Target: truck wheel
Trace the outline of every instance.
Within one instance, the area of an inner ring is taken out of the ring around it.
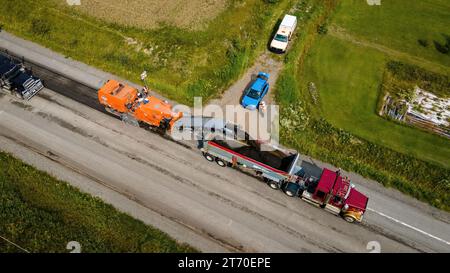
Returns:
[[[268,183],[271,188],[275,190],[278,190],[279,188],[279,183],[270,180]]]
[[[216,163],[220,166],[222,167],[226,167],[227,165],[224,161],[220,159],[216,159]]]
[[[283,187],[283,189],[286,195],[288,195],[290,197],[294,197],[298,196],[298,194],[300,187],[298,184],[291,182],[287,182]]]
[[[214,160],[214,157],[212,155],[205,153],[204,155],[205,159],[211,162],[215,161]]]
[[[294,197],[294,193],[289,190],[286,190],[285,193],[287,195],[290,197]]]
[[[350,216],[344,216],[344,220],[348,222],[349,223],[354,223],[355,222],[355,218]]]

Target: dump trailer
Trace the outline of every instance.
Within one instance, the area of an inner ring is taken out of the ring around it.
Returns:
[[[348,222],[361,222],[367,207],[368,198],[357,190],[348,178],[341,176],[339,171],[335,172],[328,169],[322,169],[314,165],[309,164],[300,160],[300,155],[296,152],[268,144],[262,144],[252,140],[243,140],[216,138],[205,140],[202,149],[203,154],[206,159],[211,162],[215,162],[222,167],[230,166],[248,169],[254,172],[255,175],[262,178],[271,188],[283,190],[289,197],[298,197],[307,202],[318,206],[332,213],[340,216]]]
[[[115,80],[109,80],[104,86],[99,89],[98,94],[99,101],[109,113],[117,116],[125,122],[137,126],[161,130],[163,132],[169,130],[175,122],[179,120],[184,114],[180,112],[174,112],[171,105],[166,101],[157,98],[153,96],[149,96],[145,91],[139,91],[135,88],[121,83]]]
[[[33,76],[31,72],[24,67],[23,64],[17,62],[8,56],[0,52],[0,88],[4,91],[21,99],[28,100],[38,93],[38,92],[44,88],[42,81],[38,78]]]
[[[261,143],[255,140],[224,139],[220,137],[207,137],[202,148],[203,155],[208,161],[215,162],[222,167],[231,166],[242,167],[248,169],[253,170],[257,176],[262,177],[273,189],[278,189],[287,181],[294,179],[293,174],[296,165],[300,155],[294,151],[290,151],[265,143]]]

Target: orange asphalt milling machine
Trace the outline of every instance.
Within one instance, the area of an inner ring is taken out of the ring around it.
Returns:
[[[99,101],[105,108],[109,112],[119,117],[124,121],[133,125],[160,129],[165,131],[170,130],[175,122],[183,116],[183,112],[172,112],[172,106],[167,102],[159,99],[153,96],[148,96],[145,91],[139,92],[136,88],[120,83],[115,80],[109,80],[104,86],[99,89],[98,94]]]

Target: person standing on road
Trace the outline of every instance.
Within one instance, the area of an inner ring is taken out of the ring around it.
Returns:
[[[259,109],[260,113],[264,116],[266,108],[266,104],[265,101],[261,101],[260,106],[259,104]]]

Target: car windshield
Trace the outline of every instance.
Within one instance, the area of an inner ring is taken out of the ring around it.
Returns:
[[[287,42],[288,40],[287,36],[281,35],[282,34],[278,34],[275,36],[275,40],[282,42]]]
[[[249,97],[254,99],[258,99],[260,96],[260,92],[253,89],[250,89],[250,90],[247,95]]]

